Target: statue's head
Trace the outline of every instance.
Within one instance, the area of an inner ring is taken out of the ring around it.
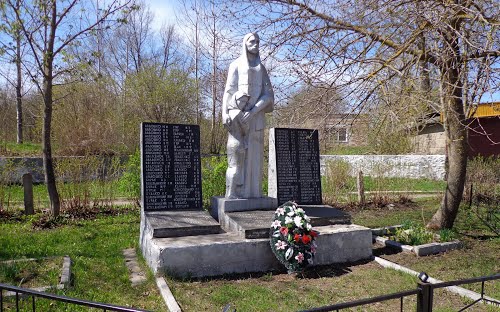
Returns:
[[[260,54],[259,53],[259,47],[260,41],[259,37],[257,33],[249,33],[244,36],[243,43],[243,49],[245,53],[247,52],[256,55]]]

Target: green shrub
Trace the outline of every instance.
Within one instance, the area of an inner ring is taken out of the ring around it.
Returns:
[[[481,194],[489,196],[500,196],[500,157],[492,157],[486,158],[478,156],[468,162],[467,171],[466,183],[469,187],[465,189],[468,193],[471,184],[473,184],[473,194]],[[465,195],[470,196],[470,193]]]
[[[322,186],[323,192],[324,202],[333,204],[343,201],[346,197],[348,202],[354,201],[354,195],[349,193],[356,191],[354,179],[350,175],[350,164],[342,160],[333,160],[335,161],[330,161],[326,164],[323,187]]]
[[[212,196],[225,196],[227,161],[227,157],[221,157],[213,156],[209,157],[202,158],[202,189],[203,203],[204,207],[210,207],[210,200]]]
[[[86,209],[92,207],[111,207],[116,196],[116,185],[114,183],[122,170],[122,166],[119,157],[105,157],[98,155],[87,155],[80,157],[67,157],[57,159],[55,169],[57,177],[58,188],[62,206],[65,209]]]
[[[130,157],[125,165],[125,169],[122,176],[119,180],[119,188],[122,193],[127,194],[127,197],[136,199],[140,199],[141,195],[141,183],[140,179],[141,165],[140,152],[138,148]]]
[[[0,164],[0,211],[9,209],[11,202],[11,189],[12,189],[9,185],[15,170],[14,164],[12,160],[5,160],[3,164]]]
[[[414,222],[410,221],[404,221],[401,228],[397,229],[394,236],[395,240],[403,244],[412,245],[419,245],[429,243],[434,240],[434,234],[426,229],[422,226]]]
[[[457,237],[456,233],[451,229],[441,229],[438,234],[439,234],[440,240],[442,242],[449,242],[455,240]]]

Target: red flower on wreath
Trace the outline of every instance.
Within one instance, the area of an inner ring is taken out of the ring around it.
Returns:
[[[288,228],[286,227],[281,227],[280,230],[280,234],[286,237],[288,234]]]
[[[294,240],[296,243],[300,242],[301,238],[301,235],[297,234],[295,234],[294,239]]]
[[[318,236],[318,232],[317,232],[313,230],[312,231],[311,229],[310,234],[312,237],[317,237]]]
[[[312,237],[308,235],[304,235],[302,238],[302,242],[305,244],[306,244],[310,243],[312,238],[310,238]]]

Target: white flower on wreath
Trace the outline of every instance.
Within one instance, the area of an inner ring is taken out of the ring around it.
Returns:
[[[304,254],[300,252],[299,252],[297,256],[295,256],[295,260],[296,259],[298,263],[302,263],[304,259]]]
[[[293,217],[295,215],[295,211],[294,210],[290,210],[287,214],[289,217]]]
[[[286,216],[285,219],[285,224],[290,224],[294,222],[294,219],[290,218],[292,217]]]
[[[297,208],[296,211],[296,213],[304,213],[304,210],[301,208]]]
[[[298,228],[303,228],[302,221],[303,220],[300,216],[296,216],[293,220],[295,224]]]
[[[312,229],[312,225],[310,223],[306,223],[306,230],[309,231]]]
[[[284,215],[285,213],[285,209],[281,207],[279,207],[278,209],[277,207],[276,214],[277,215]]]
[[[280,220],[274,220],[271,226],[276,229],[277,228],[281,227],[281,223]]]
[[[285,249],[288,245],[285,241],[279,240],[278,240],[276,244],[275,242],[275,246],[277,250],[281,250],[279,249],[285,250]]]

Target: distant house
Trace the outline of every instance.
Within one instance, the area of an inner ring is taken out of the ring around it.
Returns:
[[[326,115],[310,114],[304,117],[300,123],[296,121],[288,123],[284,119],[278,122],[276,126],[279,127],[305,128],[310,129],[317,129],[319,132],[320,148],[322,152],[327,151],[336,146],[361,146],[367,144],[368,122],[365,114],[357,114],[331,113]]]
[[[483,103],[475,105],[469,114],[469,118],[465,122],[468,129],[469,157],[474,157],[480,155],[487,157],[493,155],[500,156],[500,102],[494,102],[492,103]],[[440,113],[429,115],[425,122],[420,125],[417,135],[414,140],[414,152],[418,154],[445,154],[445,136]]]
[[[367,145],[368,121],[364,114],[347,114],[339,113],[337,114],[330,114],[327,116],[315,116],[314,118],[310,118],[304,125],[306,128],[319,129],[321,149],[325,151],[336,146],[358,146]]]

